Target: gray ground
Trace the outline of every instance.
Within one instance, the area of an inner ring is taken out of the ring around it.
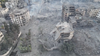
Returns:
[[[32,43],[32,52],[31,53],[20,54],[19,56],[48,56],[49,55],[49,56],[55,55],[55,56],[61,56],[62,54],[59,51],[53,51],[53,52],[51,51],[51,52],[46,52],[42,54],[41,52],[39,52],[38,47],[39,44],[41,43],[37,40],[42,37],[40,37],[39,32],[41,31],[39,29],[40,27],[43,28],[43,34],[47,34],[48,35],[50,33],[50,31],[52,31],[53,28],[54,28],[54,26],[56,25],[56,23],[60,21],[60,18],[58,18],[56,17],[54,18],[54,15],[53,18],[52,17],[49,17],[49,18],[45,18],[41,20],[41,19],[38,18],[35,18],[30,21],[30,23],[28,25],[21,28],[21,30],[24,35],[26,32],[28,32],[29,29],[31,29],[31,32],[32,32],[31,43]],[[55,53],[59,53],[59,54],[55,54]],[[45,38],[46,38],[46,37]],[[47,37],[48,38],[48,37]],[[60,55],[59,55],[60,54]]]
[[[49,16],[51,17],[39,18],[35,18],[31,19],[31,20],[28,25],[22,27],[21,30],[23,34],[27,33],[29,29],[31,29],[32,35],[31,40],[32,48],[32,52],[26,53],[19,53],[18,51],[19,56],[65,56],[67,55],[57,50],[51,51],[41,52],[38,47],[40,45],[40,41],[39,43],[38,39],[44,39],[44,40],[48,38],[49,36],[50,38],[49,34],[52,30],[52,28],[53,30],[55,26],[60,20],[61,16]],[[74,53],[69,56],[100,56],[100,46],[99,48],[100,42],[100,36],[99,38],[100,34],[99,35],[100,31],[100,28],[99,30],[100,24],[95,25],[95,23],[93,24],[96,26],[89,28],[81,28],[77,27],[79,28],[74,28],[75,32],[73,39],[75,46],[75,53]],[[42,28],[44,36],[41,36],[40,33],[40,28]]]
[[[41,52],[38,47],[40,45],[40,41],[39,43],[38,39],[45,39],[43,40],[47,39],[48,42],[48,39],[46,38],[50,37],[49,34],[55,27],[56,24],[61,21],[61,4],[57,3],[56,3],[52,4],[43,4],[39,7],[36,8],[40,8],[42,9],[37,11],[39,12],[33,16],[29,23],[25,26],[21,27],[21,32],[22,30],[23,35],[28,32],[29,29],[31,29],[32,35],[31,40],[32,48],[32,52],[26,53],[22,53],[18,52],[18,56],[67,56],[67,54],[65,54],[57,50],[51,51]],[[74,43],[73,41],[75,48],[75,49],[74,53],[69,55],[70,56],[100,56],[100,46],[99,48],[100,44],[100,36],[99,38],[100,34],[100,30],[99,27],[100,29],[100,24],[98,23],[93,23],[94,25],[94,27],[88,28],[82,28],[80,27],[74,28],[75,31],[73,39]],[[40,27],[42,30],[42,32],[44,36],[41,36],[40,33],[41,32]],[[84,20],[89,19],[94,20],[90,18],[84,18],[86,19]],[[32,10],[31,13],[34,13]],[[54,4],[56,5],[55,7]],[[18,49],[17,47],[16,49]]]

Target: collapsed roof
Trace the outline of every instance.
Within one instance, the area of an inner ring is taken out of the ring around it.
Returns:
[[[57,39],[57,41],[61,39],[64,40],[68,41],[68,40],[72,39],[74,31],[72,27],[69,23],[65,22],[61,23],[63,22],[61,22],[57,24],[55,29],[50,33],[55,39],[56,41]]]

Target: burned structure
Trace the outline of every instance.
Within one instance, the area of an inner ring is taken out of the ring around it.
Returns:
[[[29,11],[27,9],[23,8],[24,9],[16,9],[12,12],[9,14],[11,19],[11,22],[19,25],[20,26],[26,25],[30,19]]]
[[[67,4],[63,4],[62,9],[62,22],[65,21],[69,22],[67,21],[69,21],[69,17],[71,16],[75,16],[75,9],[74,5]]]

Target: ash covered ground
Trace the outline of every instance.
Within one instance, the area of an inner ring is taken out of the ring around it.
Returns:
[[[45,39],[43,40],[48,39],[45,41],[49,41],[50,35],[49,35],[52,30],[53,29],[54,29],[56,24],[61,21],[62,16],[61,12],[62,14],[62,2],[64,1],[50,1],[50,4],[49,2],[45,3],[44,1],[39,2],[41,1],[35,1],[31,0],[34,1],[30,3],[32,4],[28,6],[29,10],[30,10],[31,18],[30,23],[27,25],[22,27],[21,30],[23,34],[24,35],[30,28],[32,33],[31,37],[32,51],[33,52],[27,53],[19,53],[18,51],[18,56],[68,56],[66,55],[71,56],[100,56],[100,23],[97,23],[98,19],[87,17],[84,16],[82,21],[80,23],[83,25],[81,26],[80,24],[75,27],[74,30],[75,31],[73,39],[72,38],[74,45],[74,51],[71,55],[70,53],[69,55],[57,50],[42,52],[40,51],[38,47],[40,45],[40,41],[39,43],[38,39]],[[79,2],[81,3],[76,2],[75,4],[76,8],[78,6],[82,7],[80,6],[85,6],[85,8],[90,8],[86,5],[90,5],[94,7],[96,7],[94,6],[98,4],[96,3],[92,4],[92,2],[86,3]],[[91,21],[93,26],[91,27],[90,27],[86,24],[85,24],[87,20],[87,22]],[[42,28],[42,31],[43,35],[42,36],[39,34],[40,32],[39,28]],[[98,8],[100,8],[99,6],[95,6]],[[87,26],[84,26],[85,25]]]

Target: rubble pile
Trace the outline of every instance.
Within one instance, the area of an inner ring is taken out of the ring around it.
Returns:
[[[97,37],[93,37],[96,36],[92,34],[96,33],[94,32],[98,32],[96,31],[98,27],[99,29],[99,19],[98,21],[99,17],[99,13],[100,9],[98,8],[93,9],[92,7],[88,8],[84,7],[84,6],[82,7],[78,6],[80,7],[76,7],[76,5],[74,5],[66,3],[67,4],[63,4],[62,7],[62,13],[61,22],[58,23],[55,27],[50,33],[51,37],[48,37],[52,39],[53,40],[45,41],[42,39],[39,40],[44,46],[45,49],[49,51],[52,51],[56,49],[60,49],[59,48],[60,45],[61,47],[62,43],[65,43],[71,40],[72,40],[74,44],[74,49],[75,47],[74,51],[75,55],[78,56],[78,55],[81,56],[89,56],[97,54],[99,51],[97,50],[97,46],[99,46],[99,42],[95,40],[98,40],[99,37],[97,35],[99,34],[96,34]],[[50,44],[51,43],[53,44]]]
[[[55,53],[53,54],[56,54],[54,50],[57,49],[58,51],[56,52],[59,52],[60,48],[63,44],[63,43],[67,43],[69,41],[74,41],[72,42],[74,45],[74,56],[100,56],[100,52],[99,48],[100,42],[100,28],[100,6],[98,4],[100,1],[100,0],[66,0],[18,0],[12,1],[14,0],[7,0],[9,1],[5,2],[5,7],[7,8],[0,8],[0,32],[1,30],[1,29],[5,29],[3,24],[2,23],[6,21],[6,22],[10,22],[16,24],[20,25],[19,26],[24,28],[23,34],[26,29],[32,28],[33,33],[32,38],[29,42],[31,45],[31,42],[32,42],[32,47],[32,51],[34,51],[33,49],[38,50],[38,49],[33,48],[35,47],[37,47],[38,43],[36,43],[38,42],[40,43],[43,45],[43,49],[44,47],[47,51],[51,51]],[[43,29],[39,31],[40,32],[38,35],[38,32],[37,28],[41,27],[39,26],[43,26],[44,30]],[[1,35],[0,39],[0,43],[2,42],[2,38],[4,37],[1,32],[2,37]],[[31,19],[30,19],[30,15],[31,15],[33,19]],[[30,24],[28,25],[27,26],[28,21]],[[33,42],[31,41],[33,40],[37,42]],[[2,19],[6,19],[7,20],[2,20]],[[49,55],[52,56],[56,56],[54,55]],[[57,53],[58,55],[59,56],[59,53]],[[30,21],[31,20],[31,22],[29,22]],[[9,25],[8,23],[7,25]],[[34,37],[35,35],[35,39]],[[45,56],[44,54],[43,56]],[[29,26],[31,27],[28,27]],[[56,27],[53,27],[54,26]],[[35,43],[37,44],[34,44]]]

